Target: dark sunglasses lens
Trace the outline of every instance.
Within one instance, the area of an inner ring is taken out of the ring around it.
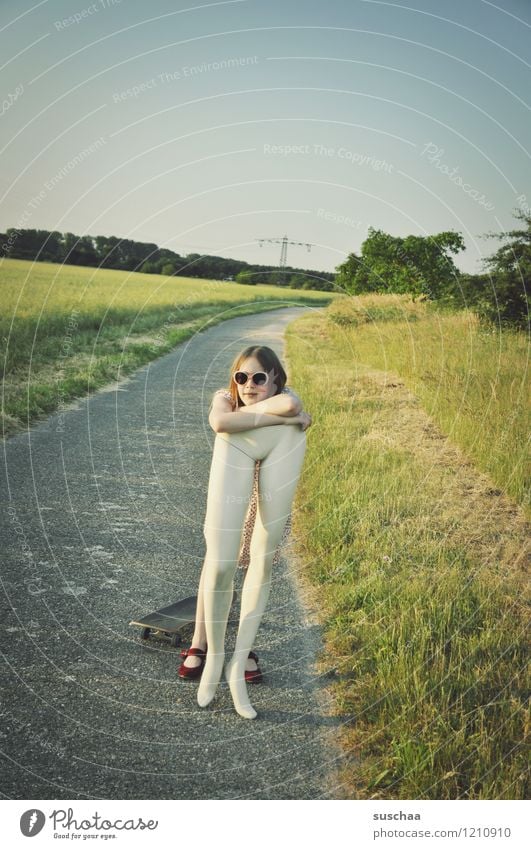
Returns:
[[[240,385],[244,385],[247,381],[247,376],[245,373],[241,372],[237,372],[234,376],[235,381]]]
[[[267,380],[267,376],[264,372],[259,372],[254,375],[253,378],[255,385],[260,386],[266,385],[265,384]]]

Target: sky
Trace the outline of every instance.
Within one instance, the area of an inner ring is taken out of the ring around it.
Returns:
[[[2,103],[0,110],[0,230],[34,228],[151,241],[180,253],[207,253],[263,264],[278,263],[282,236],[296,243],[288,247],[288,265],[332,272],[353,250],[357,254],[370,226],[399,237],[455,230],[463,234],[467,250],[455,259],[462,271],[481,272],[481,260],[495,251],[500,243],[485,236],[515,227],[514,210],[531,208],[530,121],[529,117],[531,0],[388,0],[267,0],[223,0],[219,2],[140,0],[4,0],[0,4]]]

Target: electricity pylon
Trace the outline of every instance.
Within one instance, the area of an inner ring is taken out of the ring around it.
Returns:
[[[261,248],[265,242],[272,243],[281,244],[280,263],[279,262],[280,274],[280,282],[284,284],[285,276],[285,270],[287,262],[287,245],[305,245],[309,253],[311,250],[312,244],[289,240],[286,234],[281,238],[263,238],[257,239]]]

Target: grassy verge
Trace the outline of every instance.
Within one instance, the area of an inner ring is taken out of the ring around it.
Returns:
[[[280,308],[290,304],[321,306],[331,301],[329,293],[285,289],[269,286],[244,286],[227,282],[168,277],[43,263],[35,264],[19,260],[4,260],[0,267],[0,300],[2,307],[0,322],[1,360],[3,370],[2,429],[5,437],[60,408],[69,401],[123,377],[167,352],[196,333],[222,321],[242,315]]]
[[[476,317],[470,312],[446,313],[437,311],[420,302],[414,303],[400,296],[350,298],[340,296],[328,307],[329,322],[341,331],[337,336],[349,361],[398,374],[445,434],[463,449],[479,468],[490,476],[500,487],[529,511],[529,441],[530,407],[529,340],[524,333],[481,328]]]
[[[525,573],[529,530],[522,510],[500,492],[519,480],[520,451],[508,452],[506,443],[489,445],[493,434],[524,434],[526,413],[523,403],[513,404],[511,421],[496,421],[522,379],[523,348],[520,339],[481,336],[469,317],[431,313],[422,305],[399,300],[372,299],[351,299],[351,304],[334,302],[328,314],[304,316],[288,329],[288,355],[291,377],[313,418],[294,522],[305,579],[316,589],[326,638],[318,670],[330,676],[335,711],[344,718],[341,741],[345,755],[341,776],[349,798],[524,799],[527,793],[525,744],[529,723],[526,626],[528,622],[529,581]],[[526,504],[523,477],[512,493]],[[490,466],[490,478],[475,467],[487,467],[492,450],[499,459]],[[496,374],[495,393],[482,382]],[[312,338],[312,356],[300,339]],[[433,420],[452,438],[446,441]],[[469,463],[473,452],[483,463]],[[475,380],[467,379],[469,369],[475,370]]]

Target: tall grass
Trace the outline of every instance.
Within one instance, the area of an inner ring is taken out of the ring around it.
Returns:
[[[505,491],[529,510],[530,360],[530,340],[523,332],[483,328],[473,313],[465,311],[457,313],[441,312],[423,302],[413,302],[402,296],[369,296],[362,298],[338,298],[328,309],[329,321],[345,332],[338,335],[353,361],[398,374],[445,434],[464,449],[467,455]]]
[[[528,623],[529,586],[525,572],[526,521],[515,522],[513,538],[489,509],[487,495],[476,494],[473,504],[460,480],[460,468],[420,449],[415,427],[425,421],[422,406],[466,453],[473,451],[491,471],[495,482],[525,502],[519,450],[511,453],[506,444],[490,443],[508,430],[523,441],[526,411],[521,394],[515,396],[515,380],[520,388],[526,367],[525,344],[519,337],[484,336],[468,315],[441,315],[402,299],[359,299],[328,307],[329,316],[304,316],[288,328],[288,354],[291,378],[313,418],[293,523],[304,574],[315,588],[324,625],[325,649],[319,661],[320,672],[331,674],[334,703],[344,722],[340,736],[345,754],[341,775],[349,798],[522,799],[529,790],[525,744],[529,723],[526,627]],[[403,381],[416,392],[409,401],[399,385]],[[375,379],[383,369],[390,378],[385,387]],[[474,467],[466,466],[467,479],[474,475]]]

